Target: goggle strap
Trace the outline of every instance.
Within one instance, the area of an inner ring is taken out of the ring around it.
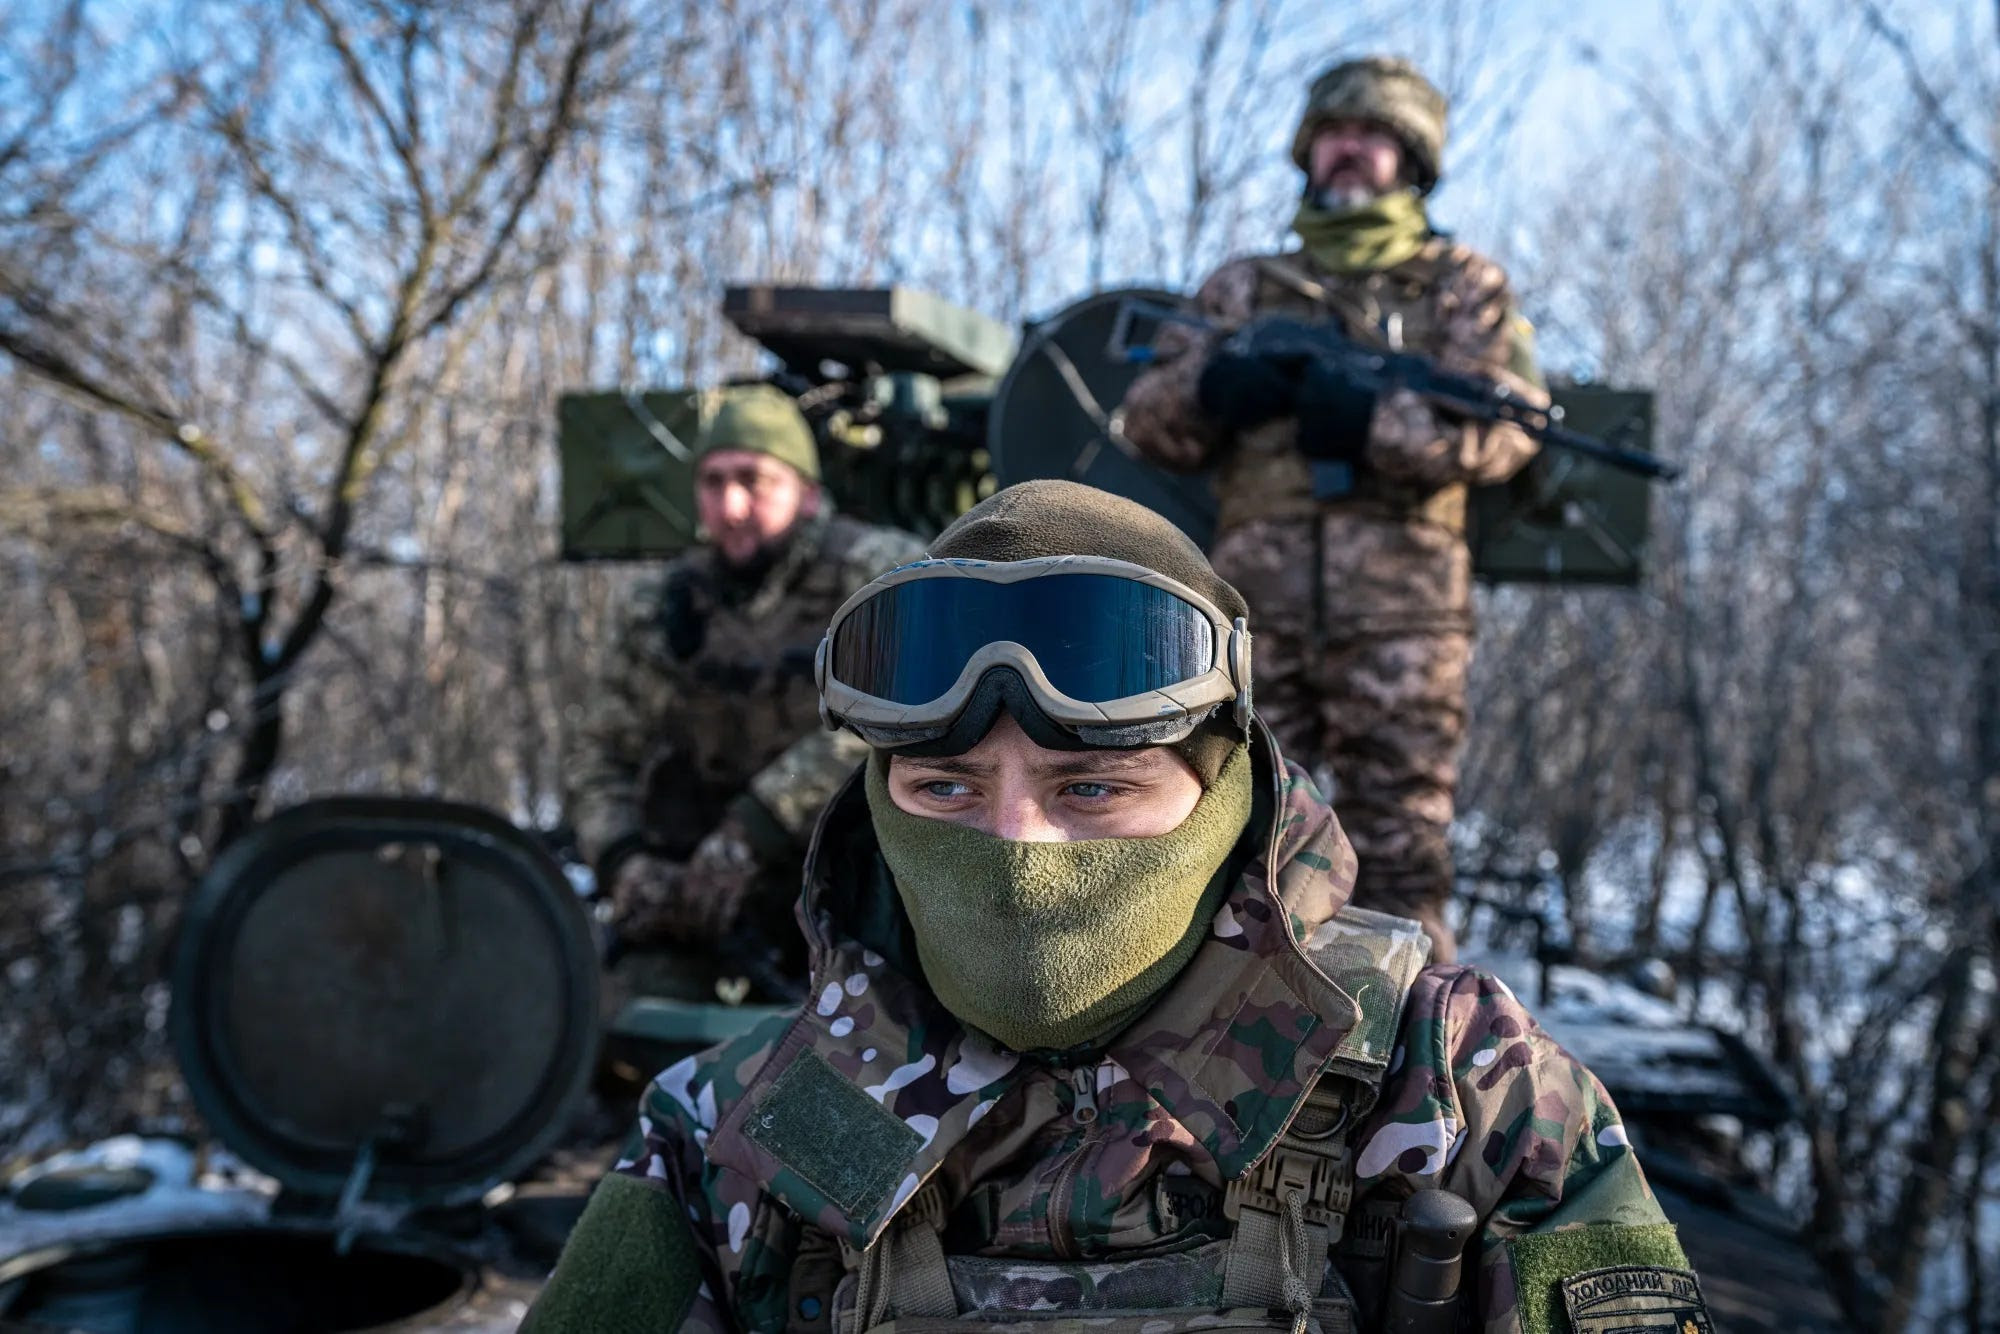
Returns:
[[[1251,637],[1246,617],[1238,616],[1233,619],[1231,636],[1228,648],[1231,674],[1239,687],[1233,708],[1234,721],[1248,739],[1251,733],[1252,705],[1250,666]]]

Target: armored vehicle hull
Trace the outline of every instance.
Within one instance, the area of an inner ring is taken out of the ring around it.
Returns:
[[[597,1045],[597,958],[588,923],[565,876],[534,840],[489,811],[417,798],[339,798],[284,811],[234,844],[194,893],[183,921],[172,1020],[182,1072],[220,1147],[197,1157],[164,1142],[112,1144],[84,1158],[28,1170],[0,1203],[0,1325],[123,1334],[398,1329],[512,1330],[611,1153],[560,1156],[531,1182],[515,1185],[571,1127]]]

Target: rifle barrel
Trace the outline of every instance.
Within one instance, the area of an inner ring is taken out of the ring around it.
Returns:
[[[1623,448],[1550,422],[1539,428],[1527,428],[1530,434],[1547,443],[1650,478],[1670,481],[1679,478],[1683,471],[1681,466],[1645,452]]]
[[[1550,409],[1535,408],[1510,395],[1502,386],[1488,379],[1441,370],[1428,358],[1409,352],[1373,350],[1329,329],[1299,324],[1298,349],[1337,365],[1349,374],[1373,383],[1377,388],[1406,387],[1439,406],[1482,419],[1509,421],[1541,442],[1651,479],[1672,481],[1682,475],[1682,467],[1650,453],[1621,447],[1560,425]],[[1130,342],[1131,327],[1140,318],[1185,325],[1207,332],[1232,333],[1197,313],[1135,298],[1122,306],[1113,337],[1114,350],[1133,363],[1153,361],[1151,345]]]

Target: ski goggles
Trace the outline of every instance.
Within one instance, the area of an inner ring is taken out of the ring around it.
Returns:
[[[1243,618],[1228,619],[1207,599],[1179,582],[1132,563],[1099,557],[1061,556],[1010,562],[927,560],[898,567],[860,589],[835,612],[815,659],[823,722],[847,727],[872,745],[919,753],[961,753],[985,735],[1001,708],[1009,709],[1036,743],[1056,749],[1177,743],[1225,704],[1247,732],[1250,709],[1249,633]]]

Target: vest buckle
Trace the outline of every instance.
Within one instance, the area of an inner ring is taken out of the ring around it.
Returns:
[[[1223,1216],[1234,1223],[1246,1209],[1273,1215],[1281,1213],[1287,1198],[1296,1192],[1302,1195],[1302,1214],[1307,1223],[1326,1227],[1331,1235],[1338,1237],[1353,1199],[1354,1176],[1350,1151],[1344,1140],[1338,1138],[1317,1142],[1293,1140],[1287,1136],[1248,1174],[1226,1184],[1223,1200]]]

